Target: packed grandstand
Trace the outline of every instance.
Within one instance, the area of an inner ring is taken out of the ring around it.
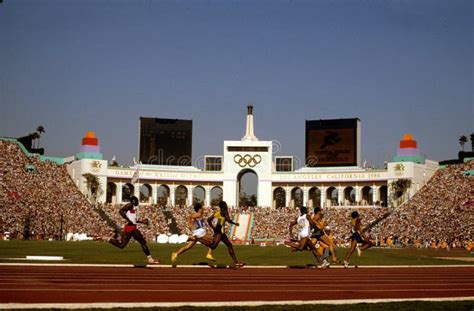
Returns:
[[[79,190],[67,172],[65,166],[42,160],[34,156],[27,156],[14,141],[0,141],[0,239],[63,239],[80,234],[96,240],[108,240],[123,223],[118,211],[121,205],[103,204],[92,205]],[[471,247],[474,240],[474,178],[465,172],[474,171],[474,160],[465,163],[452,165],[439,169],[427,184],[405,203],[395,209],[375,206],[357,209],[363,217],[363,223],[369,226],[367,233],[379,246],[456,247]],[[297,209],[287,207],[276,209],[250,207],[248,208],[233,208],[230,214],[251,214],[253,220],[250,230],[250,239],[246,243],[280,243],[288,238],[288,224],[297,214]],[[144,205],[139,208],[140,217],[149,219],[150,225],[140,228],[148,240],[154,240],[161,234],[191,234],[186,224],[187,217],[193,209],[189,207],[150,205]],[[338,245],[346,245],[350,232],[349,215],[356,208],[346,207],[324,208],[324,216]],[[207,212],[211,213],[212,207],[208,207]]]

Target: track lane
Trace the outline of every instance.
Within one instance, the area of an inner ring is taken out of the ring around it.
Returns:
[[[474,297],[474,267],[453,268],[449,267],[420,268],[342,269],[241,269],[237,270],[221,269],[166,268],[154,269],[91,267],[72,267],[2,266],[0,270],[0,303],[81,303],[104,302],[198,302],[221,301],[266,301],[350,299],[466,297]]]

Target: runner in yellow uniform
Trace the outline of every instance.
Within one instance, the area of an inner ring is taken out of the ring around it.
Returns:
[[[209,226],[214,230],[214,235],[212,244],[208,246],[212,249],[215,249],[221,241],[227,246],[229,253],[233,260],[236,267],[241,267],[245,265],[245,263],[239,262],[235,254],[232,243],[228,237],[225,232],[225,222],[239,226],[239,224],[232,221],[229,215],[227,205],[225,201],[221,201],[219,204],[220,209],[207,219]],[[212,224],[214,219],[218,220],[217,221],[216,225]]]

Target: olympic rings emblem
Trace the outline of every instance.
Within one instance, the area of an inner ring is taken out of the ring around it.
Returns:
[[[256,155],[252,156],[248,154],[247,154],[243,156],[239,154],[234,156],[234,162],[240,166],[240,167],[244,167],[248,165],[250,167],[254,167],[261,162],[262,159],[260,155]]]

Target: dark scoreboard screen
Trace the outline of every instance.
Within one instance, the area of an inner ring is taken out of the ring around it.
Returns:
[[[140,117],[140,131],[139,154],[140,161],[144,164],[169,165],[190,166],[192,161],[192,120],[169,119]]]
[[[306,148],[305,152],[306,162],[306,166],[313,167],[338,166],[354,166],[358,165],[358,141],[359,119],[355,118],[353,119],[314,120],[306,120]]]

